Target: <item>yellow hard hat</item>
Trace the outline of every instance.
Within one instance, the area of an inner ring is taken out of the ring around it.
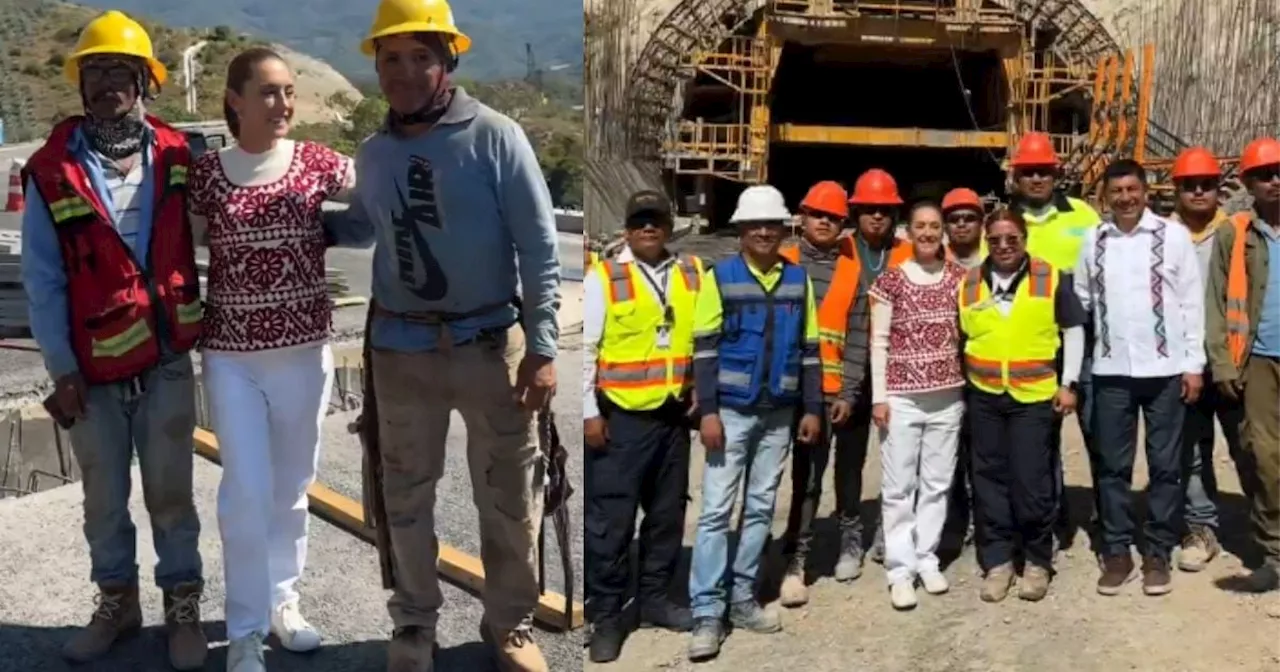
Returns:
[[[361,45],[362,53],[372,57],[375,53],[374,40],[396,34],[433,32],[448,35],[455,56],[467,53],[472,41],[456,27],[452,11],[446,0],[381,0],[369,33]]]
[[[79,61],[84,57],[97,54],[114,54],[137,57],[145,60],[157,84],[164,84],[168,76],[167,68],[155,58],[151,39],[139,23],[117,10],[111,10],[94,19],[82,31],[74,51],[64,63],[64,76],[75,86],[79,87]]]

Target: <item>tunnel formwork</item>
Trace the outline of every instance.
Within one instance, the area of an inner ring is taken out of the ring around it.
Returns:
[[[1049,132],[1063,160],[1065,188],[1087,198],[1095,196],[1102,168],[1117,156],[1132,156],[1160,170],[1184,144],[1149,119],[1154,46],[1125,52],[1078,0],[681,0],[635,13],[633,29],[626,34],[629,62],[624,86],[593,105],[597,161],[609,166],[629,165],[668,192],[680,211],[723,222],[738,191],[750,184],[769,183],[779,187],[794,206],[812,182],[831,178],[850,186],[857,174],[874,165],[891,171],[914,198],[939,198],[946,188],[963,185],[1000,198],[1005,190],[1007,158],[1020,137],[1031,130]],[[663,17],[647,30],[644,17]]]

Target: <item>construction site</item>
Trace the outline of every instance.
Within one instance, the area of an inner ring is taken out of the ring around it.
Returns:
[[[996,201],[1005,195],[1008,154],[1025,132],[1050,132],[1063,163],[1062,184],[1069,193],[1097,202],[1101,170],[1116,157],[1133,157],[1148,167],[1156,193],[1168,193],[1167,169],[1180,149],[1200,143],[1224,158],[1229,185],[1234,157],[1252,137],[1280,132],[1280,88],[1265,85],[1280,75],[1280,3],[1275,0],[618,0],[589,0],[586,5],[586,88],[588,116],[587,228],[595,238],[619,228],[626,195],[642,187],[667,192],[680,213],[715,225],[725,221],[741,188],[767,182],[781,189],[793,206],[813,182],[831,178],[849,186],[864,169],[880,166],[895,176],[909,198],[938,198],[952,186],[968,186]]]

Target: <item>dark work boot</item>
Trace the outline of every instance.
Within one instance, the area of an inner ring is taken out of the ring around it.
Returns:
[[[781,621],[778,613],[764,609],[756,600],[748,600],[731,605],[729,612],[730,623],[735,627],[759,634],[771,634],[782,631]]]
[[[141,629],[142,620],[138,598],[138,588],[136,584],[126,585],[101,584],[97,604],[90,623],[67,641],[62,650],[63,656],[72,662],[81,663],[92,662],[107,653],[117,641],[136,635]]]
[[[711,617],[696,618],[687,653],[688,659],[695,662],[709,660],[718,656],[722,644],[725,638],[725,625],[720,619]]]
[[[805,579],[805,572],[806,558],[803,554],[797,553],[789,558],[780,589],[780,602],[783,607],[794,608],[808,604],[808,594]]]
[[[664,597],[660,599],[648,600],[642,603],[640,607],[640,627],[665,629],[674,632],[689,632],[693,626],[693,621],[691,610],[676,604]]]
[[[590,661],[594,663],[606,663],[613,662],[619,657],[626,635],[617,617],[607,617],[594,624],[589,641],[588,654]]]
[[[168,641],[168,652],[171,665],[176,670],[195,670],[203,667],[208,653],[208,643],[201,624],[200,602],[202,595],[203,581],[195,581],[176,585],[173,590],[164,595],[165,619]]]
[[[840,551],[834,571],[834,578],[840,582],[848,582],[859,578],[862,572],[864,552],[862,547],[861,530],[853,527],[849,527],[841,530]]]

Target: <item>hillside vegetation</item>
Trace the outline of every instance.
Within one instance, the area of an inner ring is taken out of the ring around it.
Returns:
[[[307,0],[303,3],[271,0],[221,0],[217,2],[185,2],[178,0],[79,0],[85,4],[149,16],[168,25],[210,28],[221,25],[270,39],[328,62],[349,78],[356,79],[372,72],[371,61],[359,52],[359,43],[369,28],[379,0]],[[462,59],[460,73],[468,78],[485,79],[520,77],[526,73],[525,43],[532,43],[539,66],[567,64],[572,75],[581,77],[583,58],[583,17],[579,3],[566,0],[455,0],[450,3],[457,23],[473,40],[472,50]]]
[[[5,122],[5,142],[18,142],[42,137],[56,121],[83,110],[78,92],[63,78],[62,65],[73,49],[82,28],[102,11],[98,9],[45,0],[0,0],[0,103],[0,116]],[[149,110],[171,123],[221,118],[225,70],[230,60],[242,49],[266,43],[237,34],[226,26],[209,29],[176,29],[142,16],[134,16],[150,33],[157,58],[169,68],[169,80]],[[322,101],[338,91],[356,100],[360,97],[354,86],[334,70],[300,53],[282,50],[297,72],[298,120],[319,121],[336,119],[336,113],[325,108]],[[203,74],[197,78],[197,114],[187,113],[181,63],[183,50],[202,41],[207,43],[196,55]]]

